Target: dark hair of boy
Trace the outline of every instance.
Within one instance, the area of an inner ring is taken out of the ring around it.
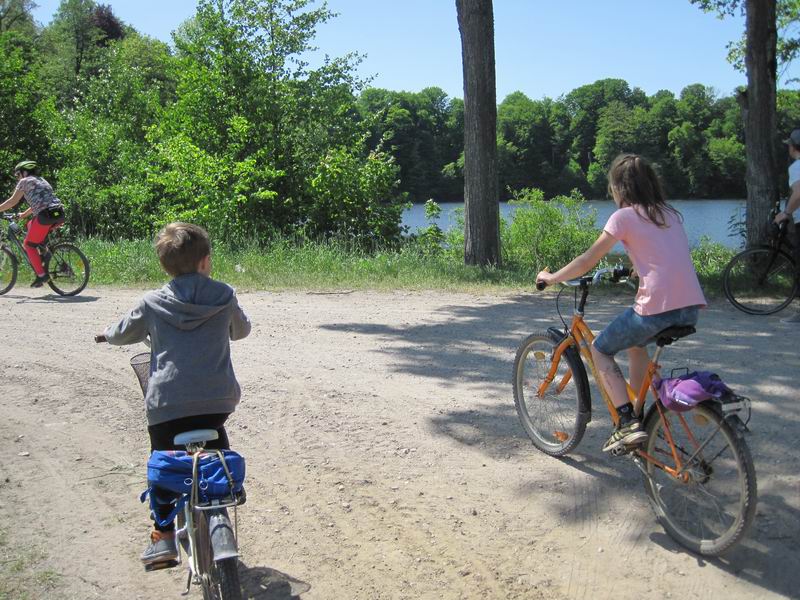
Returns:
[[[616,191],[621,202],[620,207],[637,205],[643,208],[649,221],[659,227],[668,227],[665,212],[670,212],[674,214],[682,221],[680,213],[673,207],[667,203],[661,182],[655,171],[648,161],[639,155],[625,153],[616,157],[609,168],[608,177],[609,184],[608,188],[609,194],[613,195],[612,189]]]
[[[203,228],[196,225],[187,223],[175,222],[166,226],[159,232],[155,244],[155,248],[162,266],[167,273],[174,277],[181,275],[197,272],[198,265],[201,260],[210,255],[211,246],[208,234]]]

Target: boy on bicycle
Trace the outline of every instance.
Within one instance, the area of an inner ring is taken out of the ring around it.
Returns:
[[[206,231],[198,226],[185,223],[170,223],[158,234],[155,246],[162,268],[174,278],[161,289],[149,293],[116,325],[109,326],[100,337],[115,345],[142,343],[149,335],[151,347],[151,369],[145,400],[151,450],[178,450],[173,441],[176,434],[195,429],[213,429],[218,431],[219,439],[207,444],[207,448],[230,449],[224,423],[240,400],[240,388],[234,373],[230,356],[230,340],[242,339],[251,332],[250,321],[239,305],[233,288],[209,277],[211,270],[210,240]],[[148,565],[177,559],[174,520],[161,527],[156,519],[150,544],[141,556],[142,562]],[[154,487],[151,491],[156,514],[163,521],[171,514],[177,496],[169,491]]]
[[[11,209],[24,199],[29,205],[28,209],[19,214],[19,218],[34,217],[28,221],[24,244],[27,256],[36,275],[31,287],[38,288],[48,281],[49,276],[45,271],[40,252],[45,250],[45,242],[50,231],[65,222],[64,208],[60,200],[56,197],[52,187],[44,178],[37,175],[38,167],[37,162],[30,160],[25,160],[15,165],[14,174],[18,182],[13,195],[0,205],[0,212]]]

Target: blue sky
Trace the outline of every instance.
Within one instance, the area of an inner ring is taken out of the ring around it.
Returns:
[[[745,85],[745,75],[737,72],[726,61],[726,43],[739,37],[745,27],[743,18],[717,19],[715,15],[704,13],[687,0],[494,0],[497,89],[498,102],[517,89],[532,98],[555,97],[601,78],[619,77],[651,94],[663,88],[677,93],[688,84],[697,83],[713,86],[720,95],[729,95],[737,85]],[[329,8],[340,15],[319,27],[316,40],[320,55],[340,56],[353,51],[367,55],[359,68],[362,77],[375,76],[371,85],[396,90],[418,91],[429,86],[440,86],[450,96],[463,97],[460,45],[454,0],[328,0]],[[196,0],[99,0],[110,5],[117,16],[141,32],[169,42],[171,31],[195,12]],[[39,0],[35,16],[43,25],[50,21],[60,1]],[[800,77],[800,66],[796,65],[782,78]]]

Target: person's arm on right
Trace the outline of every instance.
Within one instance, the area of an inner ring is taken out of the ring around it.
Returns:
[[[791,194],[786,204],[785,209],[777,214],[774,220],[775,223],[778,224],[785,220],[789,219],[794,211],[800,208],[800,181],[794,183],[791,189]]]

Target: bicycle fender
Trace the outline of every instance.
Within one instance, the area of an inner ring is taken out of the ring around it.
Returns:
[[[583,380],[588,382],[588,376],[582,359],[575,345],[573,345],[565,350],[565,354],[568,353],[575,359],[574,362],[579,373],[578,375],[582,376]],[[579,413],[585,419],[587,423],[591,421],[592,410],[591,401],[591,392],[587,387],[587,394],[583,397],[585,398],[580,408]],[[557,327],[550,327],[546,331],[553,341],[557,344],[564,340],[566,336],[565,332]]]
[[[239,556],[237,544],[235,536],[227,511],[223,510],[210,511],[208,516],[209,534],[213,553],[214,561],[219,561],[225,559]]]

